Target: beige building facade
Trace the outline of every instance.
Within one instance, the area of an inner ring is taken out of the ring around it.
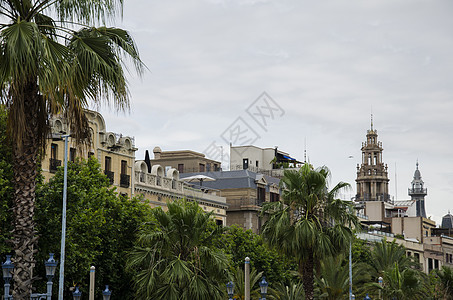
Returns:
[[[219,171],[221,168],[221,163],[217,161],[206,158],[204,154],[197,152],[189,150],[163,151],[160,147],[156,146],[153,150],[154,158],[150,160],[151,165],[158,164],[166,168],[170,167],[176,169],[180,173],[202,172]]]
[[[226,212],[228,206],[226,202],[226,198],[222,196],[220,190],[210,189],[197,189],[189,187],[179,176],[179,171],[174,168],[167,168],[167,171],[160,165],[156,164],[152,165],[151,172],[148,172],[148,165],[143,161],[136,161],[135,166],[134,187],[136,195],[141,194],[149,203],[153,207],[161,206],[165,211],[167,207],[167,201],[171,202],[177,199],[185,199],[189,201],[196,201],[201,208],[206,212],[212,212],[218,225],[224,225],[227,223]]]
[[[68,161],[74,161],[78,158],[88,159],[88,157],[94,156],[100,162],[102,170],[110,180],[111,185],[115,187],[119,193],[129,196],[133,195],[133,183],[131,180],[131,176],[134,172],[135,153],[137,150],[133,137],[107,131],[105,121],[101,114],[97,112],[89,110],[85,110],[85,114],[88,120],[90,129],[91,141],[90,145],[77,145],[71,137],[68,138]],[[64,165],[65,145],[63,136],[70,134],[70,128],[68,123],[62,115],[56,115],[50,121],[52,134],[47,143],[46,154],[42,162],[42,169],[43,175],[46,181],[50,179],[57,170],[57,168]]]

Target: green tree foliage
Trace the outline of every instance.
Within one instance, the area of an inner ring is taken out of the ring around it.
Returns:
[[[376,242],[373,247],[371,254],[371,258],[369,261],[370,266],[373,268],[373,274],[374,279],[378,278],[379,276],[383,277],[383,273],[392,269],[394,269],[395,263],[398,265],[400,271],[404,270],[404,269],[413,267],[416,268],[420,268],[420,263],[414,262],[412,258],[406,256],[406,251],[405,247],[396,243],[395,240],[388,242],[385,238],[379,242]]]
[[[136,47],[130,35],[124,30],[105,26],[106,20],[121,15],[123,0],[101,0],[97,1],[85,0],[70,1],[62,0],[0,0],[0,14],[2,21],[0,28],[0,101],[7,104],[8,112],[8,130],[12,143],[15,191],[13,210],[13,219],[14,229],[12,237],[15,252],[14,297],[18,299],[25,299],[29,297],[33,281],[34,251],[36,247],[35,226],[33,221],[38,157],[45,144],[50,130],[49,117],[56,113],[62,112],[71,124],[71,135],[78,141],[86,140],[88,136],[88,124],[82,108],[88,108],[90,99],[97,104],[105,102],[114,104],[117,109],[128,108],[128,91],[123,64],[125,58],[129,58],[140,73],[142,66]]]
[[[245,257],[249,257],[251,268],[263,273],[269,283],[271,284],[285,281],[291,277],[291,271],[297,269],[294,260],[287,258],[276,250],[268,247],[261,236],[254,233],[250,230],[245,230],[242,228],[234,225],[226,229],[228,230],[215,242],[215,245],[226,253],[230,259],[230,264],[233,272],[238,266],[243,270]]]
[[[349,295],[349,263],[347,258],[346,260],[342,254],[335,257],[327,257],[322,260],[319,274],[316,275],[315,283],[315,293],[318,298],[331,300],[344,299],[348,299]],[[370,268],[367,264],[359,262],[359,263],[352,263],[353,292],[356,296],[357,299],[361,299],[360,296],[366,294],[363,290],[363,285],[371,280],[369,273]]]
[[[302,282],[295,282],[290,280],[288,284],[281,282],[275,283],[272,288],[269,288],[269,294],[268,298],[278,300],[298,300],[305,299],[305,296]]]
[[[329,191],[328,187],[329,171],[325,166],[314,171],[310,165],[306,164],[298,171],[285,170],[281,183],[284,192],[279,202],[266,203],[263,208],[263,213],[268,213],[269,217],[263,227],[262,235],[270,244],[289,257],[293,257],[297,260],[299,273],[302,275],[306,298],[313,299],[314,286],[314,267],[318,268],[322,258],[334,255],[346,249],[353,235],[349,225],[359,226],[357,217],[351,213],[350,204],[335,197],[343,189],[350,186],[346,183],[341,182]]]
[[[425,279],[423,274],[419,271],[411,268],[404,268],[401,272],[401,268],[396,261],[393,267],[383,272],[383,286],[381,287],[376,283],[372,283],[375,287],[381,290],[384,299],[395,300],[424,300],[429,298],[429,295],[423,283]]]
[[[150,226],[140,234],[136,247],[130,254],[128,261],[128,269],[135,271],[134,284],[137,299],[188,300],[196,299],[203,300],[223,299],[225,295],[225,285],[228,280],[228,260],[224,252],[213,246],[213,240],[223,233],[223,228],[215,225],[211,213],[204,213],[196,202],[177,201],[173,203],[167,203],[168,211],[164,212],[160,207],[153,209],[152,213],[154,220]]]
[[[231,279],[234,285],[234,299],[239,300],[245,300],[245,272],[241,267],[237,267],[234,273],[232,273],[232,277]],[[249,274],[251,291],[250,290],[250,295],[252,299],[258,299],[260,295],[259,282],[262,278],[264,272],[259,272],[258,273],[256,269],[252,269]]]
[[[440,285],[440,289],[445,300],[452,300],[453,298],[453,269],[447,266],[442,266],[441,270],[437,270],[436,273],[439,280]]]
[[[13,175],[11,149],[10,143],[6,133],[6,128],[7,112],[4,106],[0,105],[0,257],[3,261],[5,254],[10,252],[10,247],[7,242],[11,235],[12,225],[11,210],[14,191],[12,181]]]
[[[90,266],[96,266],[96,283],[98,296],[105,284],[109,284],[116,297],[120,299],[131,299],[132,292],[131,285],[131,275],[125,272],[126,252],[132,250],[135,239],[141,225],[150,219],[150,209],[148,205],[142,203],[137,199],[129,199],[117,195],[115,188],[111,187],[107,178],[100,170],[100,166],[96,159],[92,158],[85,162],[69,163],[68,170],[67,205],[67,220],[65,262],[65,299],[71,299],[72,295],[68,293],[71,286],[78,285],[84,293],[88,295],[89,275]],[[40,236],[38,256],[38,261],[43,261],[48,258],[48,253],[55,253],[58,260],[60,249],[63,184],[63,168],[59,168],[55,176],[37,189],[36,217],[37,229]],[[45,272],[42,264],[38,264],[37,268],[40,275],[44,278]]]

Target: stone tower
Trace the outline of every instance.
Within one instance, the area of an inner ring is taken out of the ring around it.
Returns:
[[[415,200],[416,202],[416,216],[422,217],[426,218],[425,205],[425,197],[427,194],[427,189],[423,187],[424,182],[423,182],[421,178],[421,174],[418,167],[419,165],[417,160],[416,167],[416,168],[413,179],[411,183],[412,187],[408,189],[408,193],[410,197],[411,195],[411,200]]]
[[[371,116],[371,129],[367,131],[366,142],[362,143],[362,163],[357,165],[357,180],[356,178],[357,188],[356,201],[362,202],[363,201],[391,201],[388,192],[388,181],[389,183],[387,167],[382,161],[382,151],[383,153],[382,143],[377,141],[377,130],[373,130],[373,116]]]

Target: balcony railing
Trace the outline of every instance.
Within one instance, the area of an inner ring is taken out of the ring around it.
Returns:
[[[243,198],[239,199],[231,199],[226,202],[229,206],[228,210],[260,210],[263,203],[264,202],[260,200],[255,198]]]
[[[105,169],[104,173],[110,181],[110,184],[113,184],[114,182],[114,172],[106,170]]]
[[[49,170],[51,173],[55,173],[57,170],[57,168],[61,166],[61,160],[57,160],[57,159],[50,158]]]
[[[128,188],[130,185],[130,175],[124,174],[120,174],[120,186],[126,188]]]

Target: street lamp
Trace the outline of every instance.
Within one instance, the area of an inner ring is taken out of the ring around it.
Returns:
[[[76,287],[74,292],[73,293],[73,300],[80,300],[81,298],[82,293],[80,292],[78,287]]]
[[[371,299],[368,294],[369,293],[367,293],[364,299],[365,300],[371,300]]]
[[[264,275],[262,279],[259,283],[261,296],[262,298],[260,299],[265,300],[266,300],[267,290],[268,286],[268,282],[266,281]]]
[[[354,300],[355,300],[355,295],[353,294],[349,294],[351,295],[351,299]]]
[[[103,298],[103,300],[110,300],[111,294],[112,293],[109,289],[107,284],[106,287],[104,291],[102,292]]]
[[[231,281],[229,281],[226,285],[228,297],[229,297],[229,300],[232,300],[233,299],[234,291],[234,283]]]
[[[3,278],[5,282],[4,287],[4,299],[7,300],[12,299],[12,297],[9,293],[10,287],[10,282],[12,278],[12,273],[14,268],[14,264],[11,261],[11,255],[7,255],[6,257],[6,261],[2,264],[2,268]]]
[[[40,299],[44,299],[51,300],[52,294],[52,288],[53,282],[52,282],[55,272],[57,264],[57,263],[54,258],[54,253],[49,253],[49,258],[48,260],[44,262],[45,266],[47,280],[47,290],[45,294],[31,294],[30,297],[31,300]]]

